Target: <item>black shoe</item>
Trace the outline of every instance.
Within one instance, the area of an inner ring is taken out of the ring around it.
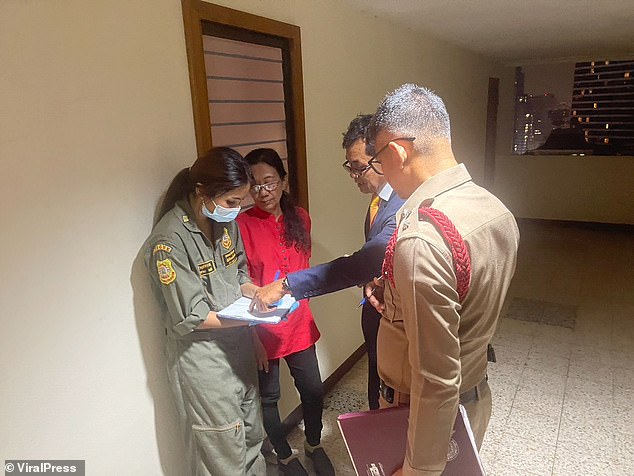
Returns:
[[[307,472],[297,457],[290,457],[292,458],[285,463],[282,460],[278,459],[278,471],[281,476],[308,476]]]
[[[305,451],[307,457],[308,457],[312,460],[314,468],[318,476],[335,476],[334,468],[331,461],[322,447],[318,447],[311,451]]]

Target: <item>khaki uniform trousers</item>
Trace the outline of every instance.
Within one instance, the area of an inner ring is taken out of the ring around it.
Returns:
[[[225,476],[229,475],[266,476],[266,465],[260,450],[264,435],[257,377],[257,369],[250,335],[246,327],[220,331],[215,333],[221,335],[209,340],[168,339],[168,377],[184,432],[191,476]]]

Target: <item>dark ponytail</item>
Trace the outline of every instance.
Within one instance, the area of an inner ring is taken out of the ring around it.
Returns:
[[[310,240],[310,236],[304,222],[298,213],[294,201],[288,192],[283,191],[280,201],[280,205],[284,218],[285,224],[284,241],[287,246],[294,246],[298,251],[302,252],[309,253],[311,245]],[[246,155],[245,159],[250,166],[260,163],[264,163],[274,168],[282,180],[288,175],[278,154],[275,150],[268,148],[261,148],[253,150]]]
[[[160,221],[162,217],[174,207],[175,203],[188,195],[188,185],[190,181],[189,176],[189,168],[184,168],[176,175],[168,187],[156,218],[156,222]]]
[[[251,177],[249,165],[237,151],[227,147],[216,147],[197,159],[191,167],[183,169],[176,175],[170,184],[161,205],[157,220],[158,221],[173,207],[178,200],[186,199],[190,194],[195,192],[197,184],[201,184],[202,191],[205,196],[214,198],[227,192],[250,183]]]

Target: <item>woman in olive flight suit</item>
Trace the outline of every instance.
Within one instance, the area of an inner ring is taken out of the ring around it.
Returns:
[[[259,341],[253,341],[254,332],[242,322],[219,319],[215,313],[243,295],[251,296],[256,288],[250,281],[243,245],[235,221],[241,202],[249,190],[249,167],[239,153],[229,148],[214,148],[176,176],[169,187],[160,212],[158,221],[146,243],[145,264],[157,292],[157,298],[163,310],[163,322],[166,328],[168,376],[184,431],[188,460],[192,475],[266,475],[266,466],[260,450],[264,436],[258,390],[257,367],[254,350]]]

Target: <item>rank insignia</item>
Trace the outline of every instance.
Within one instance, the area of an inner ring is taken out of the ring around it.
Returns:
[[[227,228],[224,228],[224,230],[222,238],[221,243],[224,248],[228,250],[232,247],[232,241],[230,236],[229,235]]]
[[[183,223],[185,223],[189,222],[189,219],[188,215],[183,215],[182,218]]]
[[[176,273],[173,267],[172,263],[170,259],[163,260],[157,260],[157,268],[160,281],[163,285],[168,285],[176,280]]]
[[[156,245],[153,250],[153,254],[155,254],[159,252],[160,251],[164,251],[171,254],[172,248],[166,244],[160,243]]]

